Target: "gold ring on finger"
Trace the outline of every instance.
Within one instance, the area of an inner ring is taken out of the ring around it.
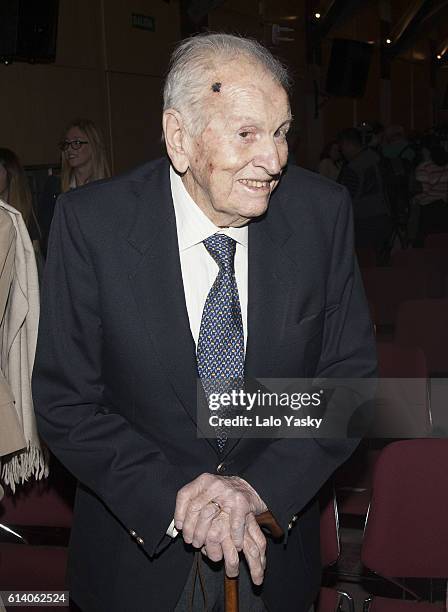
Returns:
[[[217,509],[219,513],[220,511],[221,513],[222,509],[219,503],[214,500],[210,500],[210,502],[209,503],[214,505]]]

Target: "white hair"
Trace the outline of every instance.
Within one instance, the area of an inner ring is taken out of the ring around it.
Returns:
[[[181,113],[191,134],[198,134],[203,128],[206,117],[202,104],[205,92],[210,90],[210,79],[211,73],[216,74],[219,67],[232,60],[245,58],[260,65],[288,93],[291,86],[291,79],[285,66],[271,54],[269,50],[255,40],[234,35],[218,33],[204,33],[184,40],[177,46],[172,55],[163,93],[164,101],[163,110],[171,108]]]

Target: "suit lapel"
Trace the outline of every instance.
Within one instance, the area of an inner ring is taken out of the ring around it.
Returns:
[[[149,180],[136,185],[134,193],[139,200],[139,211],[127,239],[137,253],[130,278],[133,293],[146,331],[152,344],[153,350],[157,355],[175,392],[193,422],[197,422],[197,373],[195,344],[191,334],[184,293],[178,245],[175,217],[171,194],[168,163],[163,163],[160,170],[153,172]]]
[[[248,334],[245,364],[245,376],[250,385],[257,377],[268,376],[267,368],[284,323],[288,301],[288,294],[296,279],[298,271],[296,263],[288,257],[288,240],[292,235],[291,229],[279,207],[279,198],[274,195],[269,208],[277,207],[275,214],[269,214],[261,219],[251,222],[249,226],[248,257]],[[241,438],[229,440],[224,452],[227,456],[237,445]]]

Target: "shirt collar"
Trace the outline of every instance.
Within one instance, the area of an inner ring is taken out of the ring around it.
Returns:
[[[170,167],[170,178],[171,190],[176,220],[179,245],[179,250],[183,251],[193,246],[202,242],[210,236],[218,232],[223,233],[234,239],[238,243],[247,248],[248,242],[248,229],[247,225],[242,227],[219,228],[210,220],[194,201],[189,194],[184,185],[180,176]]]

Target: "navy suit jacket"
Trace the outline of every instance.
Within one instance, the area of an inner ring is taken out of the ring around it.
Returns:
[[[196,437],[197,373],[194,342],[190,332],[184,295],[167,160],[158,160],[117,178],[88,185],[61,196],[56,207],[45,274],[40,329],[33,385],[36,411],[41,434],[49,446],[79,481],[70,547],[69,584],[72,595],[84,611],[115,612],[174,609],[191,567],[192,553],[179,536],[174,542],[164,535],[174,511],[177,490],[203,472],[242,476],[257,490],[287,534],[283,542],[269,542],[263,595],[270,611],[307,611],[320,585],[319,512],[314,499],[320,487],[353,450],[357,441],[321,439],[230,440],[223,455],[219,455],[214,441]],[[301,168],[290,167],[272,197],[267,214],[249,224],[248,335],[245,369],[248,377],[373,377],[376,364],[372,327],[353,250],[351,205],[345,188]],[[287,528],[293,516],[299,516],[291,530]]]

